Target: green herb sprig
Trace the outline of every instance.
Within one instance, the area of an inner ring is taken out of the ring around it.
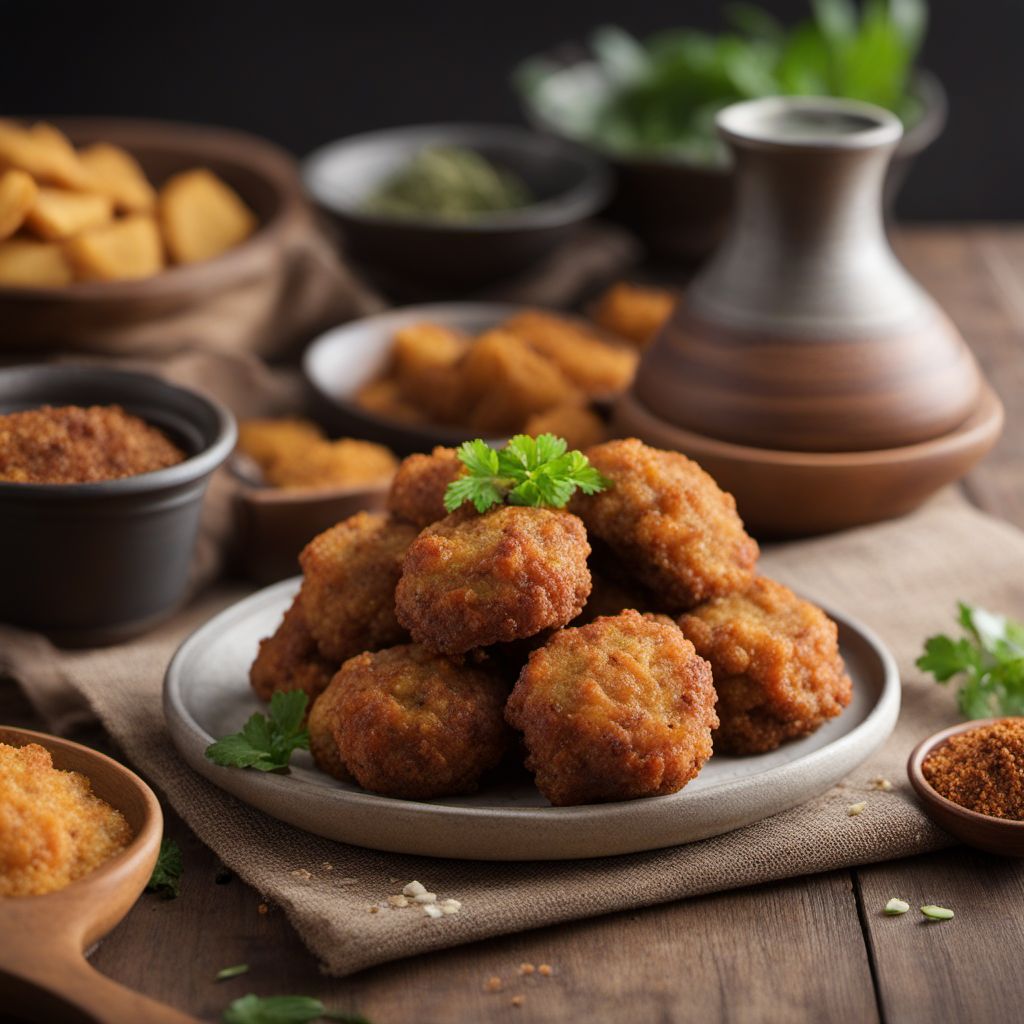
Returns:
[[[566,441],[551,434],[541,434],[535,438],[521,434],[511,438],[504,448],[496,451],[480,439],[464,442],[456,453],[468,472],[447,486],[444,498],[445,510],[452,512],[468,501],[481,513],[496,505],[504,503],[521,506],[564,508],[577,489],[588,495],[607,489],[612,483],[590,464],[586,456],[578,450],[568,451]]]
[[[308,700],[307,695],[301,691],[275,693],[270,702],[268,715],[253,713],[240,732],[221,738],[206,748],[205,756],[214,763],[222,766],[248,768],[266,772],[287,770],[292,753],[298,749],[309,750],[309,734],[302,726]]]
[[[945,634],[933,636],[926,640],[923,653],[916,663],[918,668],[933,675],[937,682],[944,684],[954,678],[962,677],[957,697],[961,712],[968,719],[1024,714],[1024,625],[1005,616],[960,602],[958,606],[958,622],[967,635],[955,639]]]
[[[343,1022],[343,1024],[371,1024],[366,1018],[358,1014],[351,1014],[328,1010],[320,1000],[303,996],[276,996],[261,998],[253,994],[248,994],[232,1002],[222,1015],[223,1024],[308,1024],[313,1021],[324,1019]]]
[[[155,892],[163,899],[175,899],[180,893],[180,880],[183,873],[183,858],[180,848],[174,839],[162,838],[157,860],[150,878],[146,886],[146,891]]]

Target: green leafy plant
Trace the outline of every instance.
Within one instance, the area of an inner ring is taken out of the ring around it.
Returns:
[[[1024,715],[1024,625],[1005,616],[960,602],[958,606],[958,621],[966,635],[956,638],[943,634],[933,636],[926,640],[923,653],[916,663],[920,669],[933,675],[937,682],[944,684],[955,678],[960,679],[958,701],[961,712],[968,718],[982,718],[1003,715]]]
[[[700,164],[724,161],[726,152],[713,131],[715,114],[724,106],[737,101],[771,95],[830,95],[872,102],[896,112],[909,126],[921,117],[921,105],[911,88],[911,76],[927,27],[927,0],[865,0],[859,8],[853,0],[811,0],[812,16],[788,30],[768,12],[749,4],[735,4],[728,9],[732,30],[718,35],[685,28],[664,31],[641,43],[619,27],[603,26],[592,34],[591,45],[598,72],[597,83],[585,70],[569,88],[547,89],[544,82],[558,68],[542,56],[529,59],[515,71],[514,80],[527,103],[544,119],[569,135],[619,152],[667,152]]]
[[[162,838],[157,860],[145,890],[156,893],[163,899],[175,899],[180,893],[180,880],[183,873],[183,860],[180,848],[172,838]]]
[[[219,739],[206,749],[205,756],[218,765],[231,767],[252,768],[261,771],[287,771],[292,753],[298,749],[309,750],[309,735],[303,724],[308,698],[302,691],[275,693],[271,699],[267,715],[254,713],[239,732]]]
[[[611,485],[578,450],[568,451],[566,441],[551,434],[542,434],[535,438],[523,434],[514,436],[501,450],[492,449],[481,438],[463,443],[458,450],[458,457],[468,472],[448,485],[444,500],[447,511],[451,512],[470,501],[481,514],[493,506],[505,503],[522,506],[564,508],[577,489],[592,495]]]
[[[340,1021],[344,1024],[371,1024],[366,1018],[360,1015],[328,1010],[320,1000],[303,996],[276,996],[261,998],[253,994],[248,994],[232,1002],[222,1015],[223,1024],[303,1024],[322,1019]]]

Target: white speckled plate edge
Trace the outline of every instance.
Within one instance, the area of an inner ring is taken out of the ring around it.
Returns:
[[[727,779],[713,757],[697,780],[678,793],[651,799],[559,808],[540,803],[524,806],[497,804],[487,791],[445,802],[421,802],[387,798],[344,785],[308,767],[283,776],[216,766],[203,755],[213,736],[194,717],[195,695],[206,685],[206,695],[222,693],[232,701],[251,698],[246,671],[268,621],[277,622],[301,582],[297,578],[267,587],[219,613],[184,641],[169,664],[164,683],[164,713],[171,739],[188,766],[242,801],[282,821],[326,838],[382,851],[450,858],[508,861],[568,859],[616,855],[679,845],[731,831],[791,808],[821,794],[850,773],[885,742],[895,726],[900,706],[900,682],[895,660],[871,630],[841,614],[825,609],[839,625],[840,646],[854,685],[854,704],[813,736],[758,757],[717,759],[730,767]],[[229,679],[216,680],[211,673],[218,655],[238,662]],[[244,651],[231,651],[233,634],[248,630],[253,634]],[[239,711],[237,728],[246,716]]]

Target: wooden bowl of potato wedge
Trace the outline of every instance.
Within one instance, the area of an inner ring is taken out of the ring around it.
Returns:
[[[157,340],[162,351],[175,345],[174,339],[157,337],[160,321],[179,325],[202,321],[210,298],[242,291],[280,265],[296,220],[309,214],[294,160],[271,143],[238,131],[204,126],[117,118],[70,118],[44,122],[26,119],[0,120],[0,351],[33,350],[88,351],[109,354],[145,354]],[[188,346],[187,329],[177,344]]]

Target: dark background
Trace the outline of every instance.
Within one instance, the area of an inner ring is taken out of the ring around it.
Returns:
[[[483,0],[356,3],[349,0],[276,0],[269,2],[179,0],[170,3],[50,2],[43,0],[0,0],[0,104],[10,114],[118,114],[174,118],[242,127],[270,137],[301,155],[324,141],[375,127],[440,120],[519,121],[518,103],[508,83],[508,73],[521,57],[573,40],[582,41],[592,26],[615,22],[639,34],[681,24],[722,28],[724,4],[707,0],[681,2],[588,0],[505,3]],[[917,162],[898,209],[905,218],[1024,218],[1024,0],[933,0],[931,25],[923,60],[944,82],[951,100],[947,131]],[[809,0],[762,0],[762,5],[789,23],[807,13]]]

